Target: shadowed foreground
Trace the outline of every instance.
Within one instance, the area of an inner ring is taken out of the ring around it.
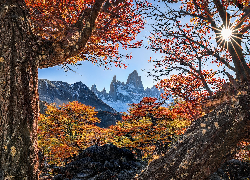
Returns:
[[[177,180],[181,179],[184,180],[195,180],[206,179],[214,172],[218,169],[221,164],[230,159],[231,159],[234,153],[238,142],[244,138],[249,137],[250,121],[250,100],[249,91],[244,91],[244,95],[238,95],[233,103],[225,103],[218,106],[215,110],[193,122],[182,138],[171,148],[168,151],[164,156],[151,162],[143,172],[137,177],[135,179],[143,180],[160,179],[168,180],[172,179]]]

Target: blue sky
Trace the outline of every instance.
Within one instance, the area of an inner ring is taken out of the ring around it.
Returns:
[[[124,50],[120,50],[122,54],[124,51],[124,54],[132,52],[133,59],[125,60],[126,65],[128,66],[125,70],[118,67],[113,66],[110,70],[104,70],[104,67],[99,67],[95,65],[88,61],[82,61],[80,66],[74,67],[70,66],[75,72],[70,71],[66,72],[59,66],[50,67],[50,68],[39,69],[38,74],[39,79],[47,79],[51,81],[60,81],[67,82],[71,84],[80,81],[85,84],[90,88],[94,84],[96,85],[98,90],[102,90],[105,86],[105,88],[108,92],[110,88],[109,86],[115,74],[117,79],[122,82],[126,82],[129,74],[136,70],[141,77],[144,87],[144,88],[151,87],[157,83],[154,82],[152,77],[147,77],[147,72],[153,68],[153,63],[148,63],[149,58],[158,59],[162,56],[162,54],[151,52],[153,51],[147,49],[143,47],[141,48]],[[144,37],[149,34],[149,26],[145,26],[147,27],[137,36],[138,41],[144,38],[144,45],[146,46],[148,45],[147,41]],[[177,3],[172,5],[179,8],[180,4]],[[143,68],[146,71],[142,71]]]
[[[108,92],[110,88],[109,86],[115,74],[116,75],[116,79],[122,82],[126,82],[129,74],[136,70],[141,77],[144,87],[144,88],[151,87],[156,84],[152,77],[147,77],[147,72],[152,70],[153,66],[153,63],[148,63],[149,58],[152,57],[152,59],[160,59],[163,54],[155,53],[143,47],[142,48],[123,50],[119,51],[123,54],[128,54],[132,53],[133,59],[125,60],[125,64],[128,66],[125,70],[118,67],[113,66],[110,70],[104,70],[104,67],[100,67],[95,65],[88,61],[82,61],[80,66],[74,67],[70,66],[75,72],[70,71],[66,72],[59,66],[49,68],[39,69],[38,74],[39,79],[47,79],[53,81],[60,81],[67,82],[71,84],[80,81],[85,84],[90,88],[94,84],[96,85],[98,90],[102,90],[105,86],[105,88]],[[147,40],[144,36],[148,36],[151,29],[150,26],[146,25],[144,30],[137,36],[137,40],[143,39],[144,41],[143,45],[146,46],[148,45]],[[175,9],[179,9],[181,3],[174,3],[169,5]],[[208,64],[208,69],[216,69],[216,64]],[[189,21],[189,17],[182,19],[184,23]],[[165,7],[159,4],[162,9]],[[155,21],[150,21],[149,24],[154,22]]]
[[[145,89],[147,87],[152,87],[157,82],[154,82],[152,77],[147,77],[147,71],[153,68],[153,63],[148,63],[149,57],[157,57],[159,58],[163,55],[157,54],[143,47],[136,49],[128,49],[128,51],[123,50],[123,52],[128,52],[126,53],[132,52],[133,58],[125,61],[126,65],[128,66],[125,70],[118,67],[112,66],[111,70],[104,70],[104,67],[99,67],[95,65],[88,61],[82,61],[80,66],[74,67],[70,66],[75,72],[70,71],[66,72],[59,66],[50,67],[50,68],[39,69],[38,74],[39,79],[47,79],[51,81],[60,81],[67,82],[71,84],[80,81],[85,84],[90,88],[94,84],[96,85],[98,90],[102,90],[105,86],[105,90],[109,91],[109,87],[114,75],[116,75],[117,80],[122,82],[126,82],[129,74],[136,70],[141,78]],[[143,68],[146,71],[142,71]],[[141,36],[137,38],[139,38],[143,35],[139,35]]]

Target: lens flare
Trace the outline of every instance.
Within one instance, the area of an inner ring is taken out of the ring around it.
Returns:
[[[230,39],[232,35],[232,30],[228,28],[223,28],[221,32],[221,34],[222,38],[226,41],[230,41]]]

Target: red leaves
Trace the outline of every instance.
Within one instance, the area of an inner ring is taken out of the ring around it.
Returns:
[[[189,105],[186,107],[193,107],[192,109],[202,103],[203,100],[214,94],[213,89],[218,90],[226,81],[225,76],[227,68],[234,71],[233,73],[237,72],[236,68],[239,68],[238,72],[246,69],[245,76],[249,76],[249,69],[243,68],[238,64],[243,64],[248,60],[243,58],[243,42],[243,38],[247,40],[247,37],[239,38],[238,30],[234,29],[233,39],[227,43],[220,43],[224,40],[217,41],[221,36],[220,31],[221,27],[217,25],[219,22],[225,25],[226,17],[230,19],[230,25],[234,19],[228,16],[234,13],[236,19],[233,24],[244,27],[250,19],[241,25],[240,20],[243,15],[247,16],[247,14],[240,14],[237,10],[226,15],[227,9],[235,9],[235,3],[228,1],[217,1],[211,2],[200,0],[195,1],[181,0],[180,2],[182,5],[180,10],[172,10],[170,7],[168,11],[162,14],[161,10],[156,6],[152,8],[154,10],[148,14],[160,20],[153,24],[154,31],[149,38],[151,49],[157,52],[163,53],[164,58],[159,61],[154,61],[153,70],[156,74],[152,75],[159,79],[162,76],[167,76],[173,74],[177,74],[159,82],[158,87],[165,90],[164,96],[170,94],[174,96],[181,97]],[[198,113],[192,112],[194,118],[200,115]],[[244,1],[245,7],[245,12],[248,7]],[[232,48],[227,49],[231,43]],[[211,66],[212,70],[207,70]],[[235,28],[231,24],[231,28]],[[214,63],[218,66],[213,66]],[[225,8],[224,11],[221,7]],[[157,14],[157,11],[161,12]],[[236,58],[235,54],[238,54]]]
[[[161,143],[166,145],[177,137],[177,135],[184,132],[190,121],[185,117],[180,114],[180,111],[173,107],[170,109],[162,107],[156,102],[157,98],[145,97],[139,104],[131,104],[130,114],[124,113],[123,120],[108,128],[100,128],[93,124],[99,120],[93,117],[96,113],[92,107],[86,106],[75,101],[65,105],[60,106],[60,109],[52,104],[47,106],[46,115],[40,114],[39,121],[38,140],[39,148],[43,150],[45,156],[50,164],[56,163],[59,166],[63,165],[66,158],[68,158],[74,154],[78,154],[79,149],[84,149],[98,142],[100,146],[107,143],[112,143],[118,147],[137,148],[142,150],[145,158],[153,159],[152,155],[156,148],[159,148],[157,144]]]
[[[144,154],[144,158],[152,159],[153,157],[152,155],[158,147],[156,144],[160,143],[166,144],[175,136],[184,132],[190,121],[185,117],[181,115],[179,111],[174,108],[170,109],[159,106],[162,104],[156,102],[157,98],[148,97],[144,97],[139,104],[130,104],[129,114],[124,114],[121,122],[117,122],[115,126],[110,127],[114,133],[115,136],[121,138],[112,143],[119,145],[124,145],[141,149]]]
[[[163,97],[167,98],[167,96],[171,95],[174,97],[179,97],[186,103],[183,103],[179,104],[179,110],[189,118],[194,119],[202,115],[202,111],[201,106],[202,100],[206,98],[209,94],[206,90],[202,90],[203,85],[202,81],[193,76],[189,75],[190,76],[185,76],[182,74],[178,74],[180,75],[173,75],[168,79],[161,80],[160,83],[158,83],[157,87],[160,88],[164,89],[165,93]],[[210,83],[212,83],[212,82],[216,84],[216,80],[214,77]],[[207,76],[207,80],[209,81],[210,76]],[[204,75],[205,74],[209,72],[203,71]]]
[[[144,22],[141,15],[137,13],[133,4],[129,1],[123,1],[117,4],[114,0],[114,5],[112,5],[106,10],[101,11],[97,19],[95,29],[86,46],[78,56],[69,58],[67,63],[75,63],[80,60],[85,60],[86,55],[93,61],[108,68],[108,67],[105,63],[113,59],[117,62],[119,67],[127,66],[118,60],[123,56],[119,54],[118,46],[121,43],[125,49],[126,47],[134,48],[142,45],[142,41],[137,41],[130,45],[131,42],[135,40],[136,35],[144,28]],[[72,31],[72,25],[78,21],[79,16],[83,13],[88,13],[96,0],[69,0],[65,1],[33,0],[25,0],[26,4],[30,9],[30,13],[33,21],[35,33],[44,38],[52,39],[57,41],[62,39],[67,32]],[[85,19],[81,22],[86,25]]]

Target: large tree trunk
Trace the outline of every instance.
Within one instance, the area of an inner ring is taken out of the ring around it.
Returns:
[[[250,92],[245,91],[246,95],[237,96],[235,103],[225,103],[217,107],[215,110],[193,122],[190,128],[186,132],[181,140],[180,140],[171,148],[168,151],[164,156],[151,162],[148,166],[136,179],[147,180],[151,179],[154,180],[158,179],[171,180],[198,180],[205,179],[219,167],[222,163],[231,158],[238,142],[245,137],[249,137],[250,127]]]
[[[32,34],[32,32],[29,28],[28,21],[26,18],[27,13],[23,1],[17,0],[1,0],[0,3],[0,82],[0,136],[1,143],[0,158],[0,167],[2,174],[1,179],[16,180],[21,180],[25,179],[29,180],[38,179],[38,164],[37,131],[38,109],[38,61],[34,52],[36,48],[36,40]]]

